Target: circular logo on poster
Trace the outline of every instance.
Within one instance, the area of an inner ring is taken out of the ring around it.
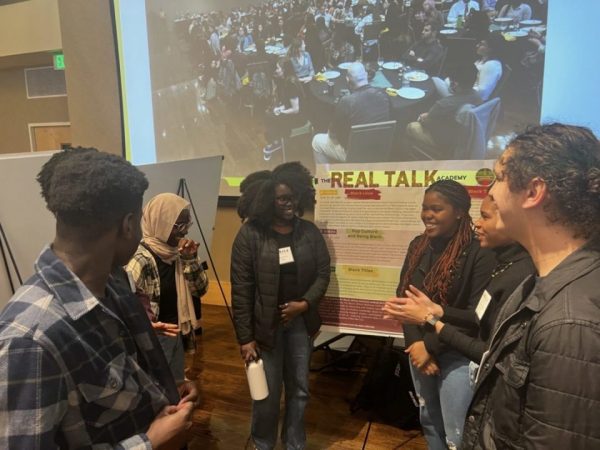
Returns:
[[[495,179],[495,175],[493,171],[491,169],[487,168],[483,168],[479,170],[478,170],[475,176],[477,181],[479,185],[484,186],[489,186]]]

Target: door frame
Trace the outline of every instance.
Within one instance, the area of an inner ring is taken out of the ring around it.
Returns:
[[[30,148],[30,152],[35,152],[33,145],[34,139],[33,128],[41,127],[60,126],[71,126],[71,122],[69,121],[67,122],[55,122],[33,123],[28,123],[28,129]],[[59,148],[55,150],[60,150]]]

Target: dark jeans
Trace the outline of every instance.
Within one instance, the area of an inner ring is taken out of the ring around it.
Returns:
[[[262,349],[261,356],[263,360],[269,392],[269,396],[263,400],[253,402],[252,419],[252,435],[256,448],[260,450],[272,450],[276,447],[282,385],[285,387],[285,412],[281,436],[286,450],[301,450],[305,448],[306,440],[304,425],[304,416],[305,408],[309,398],[308,381],[310,357],[312,350],[312,342],[306,330],[305,324],[302,316],[298,316],[286,326],[279,325],[276,334],[275,348],[270,350]]]
[[[175,337],[157,335],[158,339],[161,345],[172,373],[175,379],[176,383],[180,383],[184,381],[184,367],[185,363],[184,358],[184,349],[181,334],[179,334]]]

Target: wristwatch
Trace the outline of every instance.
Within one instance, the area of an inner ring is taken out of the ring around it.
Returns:
[[[431,327],[435,327],[436,323],[441,319],[439,317],[431,313],[426,316],[426,324],[430,325]]]

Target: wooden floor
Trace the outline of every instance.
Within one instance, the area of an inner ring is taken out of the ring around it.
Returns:
[[[189,446],[190,450],[228,450],[245,449],[249,436],[251,403],[243,366],[226,309],[220,306],[203,305],[203,325],[204,333],[200,340],[199,350],[188,362],[190,378],[197,379],[203,403],[194,415],[193,439]],[[426,443],[420,431],[405,431],[388,425],[372,423],[365,448],[363,445],[368,427],[368,415],[364,411],[350,415],[349,404],[360,388],[363,375],[360,371],[352,372],[329,371],[325,372],[311,372],[310,380],[311,398],[307,411],[306,422],[308,441],[307,450],[323,449],[342,450],[362,449],[375,450],[399,449],[416,450],[426,450]],[[316,352],[313,358],[313,364],[324,358],[323,352]]]

